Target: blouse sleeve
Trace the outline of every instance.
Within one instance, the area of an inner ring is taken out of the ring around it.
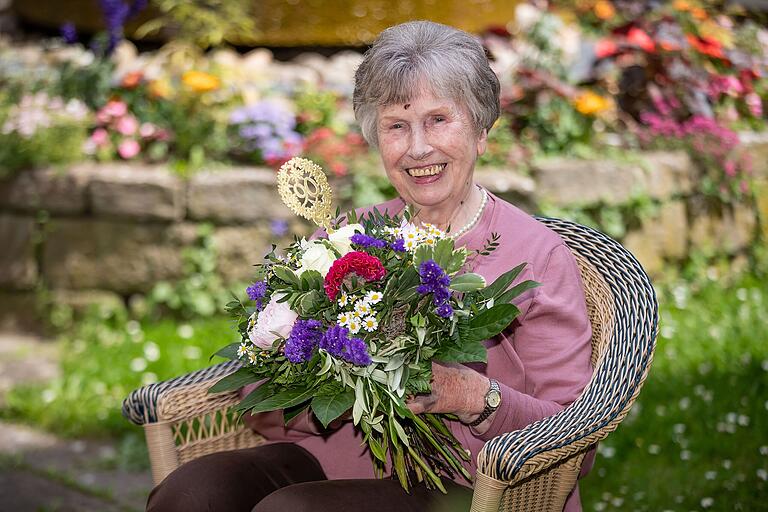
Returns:
[[[473,432],[479,439],[488,440],[504,433],[519,429],[529,424],[558,412],[573,402],[581,393],[591,377],[591,326],[587,312],[582,283],[576,261],[569,249],[561,243],[552,250],[541,274],[535,278],[541,283],[524,317],[501,342],[511,343],[523,366],[525,374],[524,390],[518,390],[500,382],[502,398],[501,406],[494,416],[488,429],[483,433]]]

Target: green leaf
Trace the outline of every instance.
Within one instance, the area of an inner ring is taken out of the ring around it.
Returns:
[[[298,288],[301,284],[299,279],[293,271],[287,267],[277,265],[273,267],[273,271],[276,277],[281,280]]]
[[[212,357],[217,356],[227,359],[231,360],[235,360],[239,359],[237,355],[237,350],[240,344],[239,342],[235,342],[228,345],[222,348],[215,353],[214,353]]]
[[[452,290],[460,292],[472,292],[484,288],[486,285],[485,279],[481,275],[474,273],[465,273],[467,274],[456,275],[451,281],[449,288]]]
[[[449,261],[444,268],[445,272],[450,275],[454,273],[459,271],[463,266],[465,264],[468,253],[465,248],[460,248],[460,249],[453,251]]]
[[[472,362],[487,362],[487,348],[479,341],[472,341],[470,342],[464,342],[459,345],[451,344],[446,344],[439,349],[433,359],[445,362],[455,362],[459,363]]]
[[[251,412],[256,413],[288,408],[299,404],[310,398],[314,393],[314,388],[299,388],[286,390],[280,392],[259,402],[252,407]],[[237,405],[237,410],[241,410],[243,404]]]
[[[293,407],[287,408],[283,411],[284,423],[286,424],[304,411],[309,407],[310,403],[308,400],[301,404]]]
[[[248,384],[258,381],[259,379],[249,368],[241,368],[236,371],[224,377],[218,381],[211,387],[208,389],[208,393],[216,393],[238,389]]]
[[[483,290],[482,289],[481,294],[485,299],[496,298],[504,292],[525,267],[526,263],[522,263],[511,270],[506,272],[497,278],[493,283]]]
[[[313,290],[323,290],[323,278],[321,274],[316,270],[307,270],[302,273],[301,278],[302,282],[307,281],[308,283],[308,289]]]
[[[315,290],[311,290],[301,296],[301,298],[298,302],[298,306],[299,310],[298,313],[304,316],[312,316],[322,304],[322,298],[319,291]]]
[[[385,463],[387,462],[385,449],[384,449],[379,441],[372,436],[368,438],[368,444],[371,451],[374,456],[381,461]]]
[[[246,411],[267,398],[275,392],[270,382],[267,382],[262,384],[248,394],[234,409],[238,411]]]
[[[434,259],[434,251],[432,247],[426,244],[421,244],[423,245],[418,246],[414,252],[413,259],[414,268],[418,268],[425,260]]]
[[[526,280],[516,285],[505,292],[499,296],[496,302],[500,304],[508,303],[520,295],[527,290],[535,288],[542,285],[541,283],[534,281],[530,280]]]
[[[355,395],[354,391],[348,388],[343,388],[337,384],[330,391],[326,392],[321,391],[311,402],[311,407],[313,412],[326,429],[330,423],[350,409],[353,405],[355,400]]]
[[[436,241],[433,252],[433,259],[444,271],[450,264],[453,252],[454,242],[451,238],[447,238]]]
[[[514,304],[500,304],[483,311],[471,319],[467,329],[460,331],[462,342],[479,341],[485,340],[497,335],[509,326],[509,325],[519,313],[519,309]]]

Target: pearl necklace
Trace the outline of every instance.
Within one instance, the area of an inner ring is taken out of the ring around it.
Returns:
[[[476,225],[480,218],[486,206],[488,199],[488,195],[484,188],[478,187],[482,194],[481,204],[472,219],[459,230],[455,232],[448,235],[448,238],[455,240],[470,230]]]
[[[459,230],[453,233],[446,235],[446,238],[452,239],[456,239],[470,230],[476,225],[480,218],[487,204],[488,200],[488,195],[485,189],[478,186],[478,187],[482,194],[481,204],[471,220],[466,224]],[[407,207],[410,209],[410,206]]]

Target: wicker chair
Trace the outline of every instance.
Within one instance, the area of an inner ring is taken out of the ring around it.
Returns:
[[[651,364],[658,329],[658,306],[650,281],[637,260],[619,244],[598,231],[565,220],[539,218],[561,236],[575,255],[581,270],[593,332],[592,338],[594,375],[580,398],[560,413],[490,440],[479,455],[471,512],[520,511],[561,511],[567,496],[574,487],[585,454],[618,426],[637,397]],[[145,428],[154,482],[158,483],[180,464],[209,453],[258,445],[263,439],[245,427],[229,409],[239,400],[235,392],[210,395],[206,392],[214,381],[238,368],[237,362],[228,362],[170,380],[149,385],[134,391],[123,402],[123,416]]]

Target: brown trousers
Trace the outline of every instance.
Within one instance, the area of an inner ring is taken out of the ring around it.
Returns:
[[[396,480],[384,479],[328,480],[319,463],[308,451],[292,443],[278,443],[247,449],[216,453],[193,460],[181,466],[162,481],[150,494],[146,512],[249,512],[335,512],[358,511],[375,512],[468,511],[470,506],[472,491],[451,481],[444,482],[449,493],[445,496],[439,491],[429,491],[421,484],[406,494]]]

